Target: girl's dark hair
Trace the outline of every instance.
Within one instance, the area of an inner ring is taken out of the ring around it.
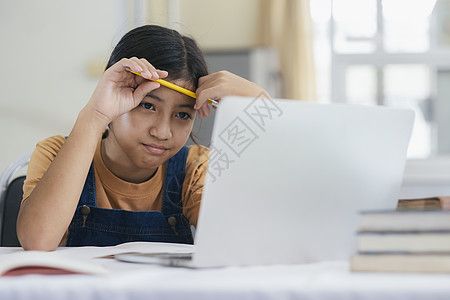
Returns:
[[[145,25],[134,29],[127,33],[117,44],[112,53],[106,68],[107,69],[114,64],[123,58],[132,58],[130,57],[144,58],[152,64],[155,68],[168,71],[169,75],[168,78],[173,80],[182,79],[193,84],[196,90],[199,78],[208,74],[207,64],[201,51],[194,40],[181,34],[174,30],[155,25]]]

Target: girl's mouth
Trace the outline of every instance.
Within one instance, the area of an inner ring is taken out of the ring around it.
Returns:
[[[164,154],[164,153],[169,149],[165,147],[160,145],[152,144],[143,144],[144,146],[147,150],[148,151],[153,154],[158,155]]]

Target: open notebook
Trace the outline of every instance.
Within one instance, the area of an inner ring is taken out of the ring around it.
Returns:
[[[414,114],[411,110],[339,104],[321,104],[279,99],[229,97],[222,100],[217,111],[212,138],[211,151],[195,242],[195,250],[192,257],[180,254],[175,258],[168,255],[126,254],[118,255],[117,259],[126,261],[160,263],[193,267],[206,267],[238,265],[301,263],[323,260],[348,259],[356,249],[355,234],[358,224],[358,211],[372,209],[394,209],[397,203],[397,194],[401,185],[407,149],[412,129]]]

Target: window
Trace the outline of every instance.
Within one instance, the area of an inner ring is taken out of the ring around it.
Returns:
[[[416,117],[413,134],[408,153],[409,159],[421,159],[450,154],[450,0],[311,0],[311,15],[314,26],[314,48],[317,72],[318,97],[320,102],[343,102],[363,104],[373,104],[412,108],[416,113]]]

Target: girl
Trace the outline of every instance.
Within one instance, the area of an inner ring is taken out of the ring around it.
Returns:
[[[88,103],[80,112],[69,137],[55,136],[38,143],[30,162],[24,187],[24,194],[17,222],[17,231],[19,240],[25,249],[40,250],[54,250],[57,246],[110,245],[133,241],[147,241],[193,243],[190,226],[196,227],[209,149],[199,145],[183,147],[191,132],[196,114],[201,118],[209,115],[208,98],[220,99],[228,94],[254,97],[264,92],[258,85],[225,71],[207,75],[207,67],[202,54],[195,42],[173,30],[147,25],[132,30],[121,39],[113,51],[105,71]],[[149,80],[160,78],[196,92],[197,100]],[[131,72],[141,73],[142,77],[136,75]]]

